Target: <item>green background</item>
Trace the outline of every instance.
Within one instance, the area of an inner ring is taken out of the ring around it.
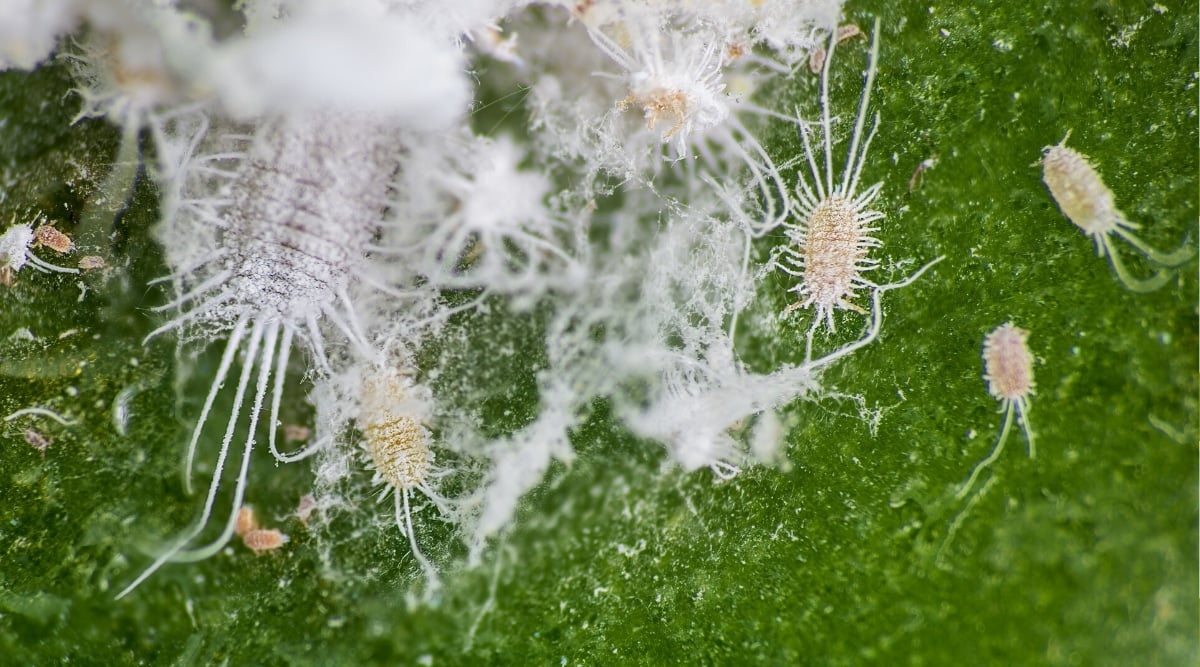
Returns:
[[[789,406],[785,465],[751,468],[729,483],[672,468],[661,447],[629,437],[599,403],[574,440],[579,456],[569,468],[558,464],[523,503],[515,526],[474,571],[455,568],[462,551],[450,526],[419,519],[425,551],[446,567],[444,596],[435,607],[414,604],[408,594],[419,573],[398,530],[377,527],[388,507],[364,504],[362,522],[345,520],[318,537],[284,516],[311,482],[308,467],[255,459],[250,500],[293,539],[281,552],[259,558],[238,547],[198,564],[166,566],[125,600],[111,598],[149,562],[144,554],[189,523],[201,501],[181,490],[181,454],[216,360],[211,353],[181,364],[170,338],[141,344],[165,295],[146,283],[166,270],[151,238],[156,194],[141,184],[104,250],[115,269],[75,278],[24,271],[0,299],[0,413],[42,404],[79,418],[75,427],[25,419],[0,424],[0,658],[4,664],[410,664],[416,663],[587,664],[1195,664],[1197,660],[1197,265],[1193,259],[1162,291],[1140,296],[1125,290],[1091,242],[1061,215],[1031,163],[1072,129],[1070,145],[1089,156],[1144,240],[1165,251],[1197,240],[1197,15],[1195,5],[1138,2],[942,3],[903,2],[880,8],[851,5],[848,16],[867,30],[877,13],[883,30],[875,103],[883,118],[862,182],[883,181],[882,275],[897,277],[939,254],[947,258],[914,286],[885,296],[886,319],[880,340],[825,374],[832,396]],[[79,103],[61,66],[0,76],[0,219],[42,210],[76,236],[116,153],[117,131],[99,122],[70,123]],[[487,428],[510,432],[537,409],[530,356],[540,355],[539,324],[499,310],[456,320],[438,346],[463,360],[453,379],[492,397],[480,404]],[[951,495],[993,444],[1002,419],[982,380],[979,348],[986,332],[1009,320],[1030,331],[1037,386],[1029,416],[1038,436],[1038,459],[1030,460],[1017,430],[965,514]],[[867,41],[845,43],[834,60],[834,106],[845,113],[857,102]],[[804,338],[797,332],[769,339],[745,329],[742,353],[755,369],[796,360]],[[802,103],[811,118],[816,78],[802,69],[776,98],[779,109]],[[777,161],[800,149],[793,128],[781,123],[763,132]],[[788,301],[787,283],[774,276],[763,284],[755,310],[774,312]],[[31,424],[54,440],[44,459],[22,437]],[[127,434],[120,434],[112,416],[118,396],[128,404]],[[1127,245],[1117,243],[1133,273],[1151,271]],[[909,193],[908,180],[922,159],[938,157]],[[843,315],[840,337],[854,338],[853,314]],[[1144,19],[1125,46],[1114,37]]]

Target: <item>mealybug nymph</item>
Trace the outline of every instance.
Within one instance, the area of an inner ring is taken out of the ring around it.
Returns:
[[[430,435],[424,425],[430,410],[427,389],[414,383],[406,376],[392,369],[377,369],[369,374],[363,383],[357,424],[364,436],[364,446],[374,471],[374,483],[382,485],[381,499],[393,496],[396,525],[408,539],[413,554],[424,572],[431,591],[436,589],[439,583],[436,570],[419,548],[413,526],[410,499],[414,490],[424,495],[445,515],[450,511],[447,503],[430,483],[447,472],[434,467],[434,453],[430,449]]]
[[[838,32],[832,32],[821,76],[821,130],[823,142],[824,170],[818,167],[807,125],[797,112],[798,127],[812,181],[801,175],[793,204],[794,219],[783,224],[793,245],[778,248],[775,263],[783,272],[801,281],[788,291],[797,293],[798,300],[783,312],[815,306],[814,320],[809,332],[810,354],[813,331],[823,322],[830,331],[834,330],[834,309],[847,309],[862,313],[866,312],[852,301],[858,288],[875,286],[861,274],[877,267],[878,261],[868,257],[869,250],[882,244],[870,234],[878,230],[872,224],[884,218],[884,214],[871,208],[883,184],[878,182],[859,194],[858,186],[869,145],[877,130],[879,118],[876,114],[869,133],[863,138],[872,87],[877,67],[880,29],[878,18],[875,23],[866,78],[840,182],[835,181],[833,159],[833,123],[830,112],[829,89],[830,64],[838,39]]]
[[[1029,398],[1035,391],[1033,372],[1033,357],[1028,348],[1026,341],[1029,331],[1016,327],[1010,322],[996,328],[985,337],[982,353],[984,364],[984,377],[991,395],[1001,401],[1001,408],[1005,415],[1002,429],[997,442],[989,456],[976,465],[968,479],[956,494],[957,499],[963,498],[972,487],[981,471],[992,464],[1000,455],[1011,429],[1014,419],[1019,419],[1026,435],[1030,458],[1036,458],[1034,436],[1028,420]]]
[[[291,540],[287,535],[276,529],[253,529],[242,535],[243,544],[249,549],[258,555],[277,550],[284,544]]]
[[[1119,278],[1131,291],[1143,293],[1153,291],[1165,285],[1170,276],[1164,269],[1144,280],[1135,278],[1127,272],[1109,238],[1109,234],[1116,234],[1135,247],[1154,263],[1168,267],[1178,266],[1191,258],[1194,252],[1188,244],[1171,253],[1164,253],[1152,248],[1131,232],[1140,226],[1129,221],[1115,205],[1112,191],[1107,187],[1086,156],[1064,145],[1070,135],[1069,131],[1058,145],[1045,147],[1041,163],[1043,170],[1043,180],[1061,210],[1073,223],[1094,240],[1099,257],[1107,254]]]

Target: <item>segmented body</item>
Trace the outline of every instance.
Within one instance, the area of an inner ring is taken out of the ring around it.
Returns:
[[[378,415],[364,424],[364,434],[369,455],[380,478],[387,484],[398,489],[405,490],[416,488],[423,483],[429,470],[430,460],[426,434],[420,424],[410,416]]]
[[[194,290],[194,306],[183,315],[228,329],[244,314],[277,318],[296,329],[346,304],[345,293],[353,277],[360,274],[370,241],[379,228],[383,206],[397,156],[381,128],[373,132],[371,125],[322,116],[273,122],[257,134],[247,154],[223,153],[208,158],[192,172],[199,182],[190,184],[181,205],[184,225],[166,227],[160,234],[174,266],[188,266],[199,255],[216,255],[179,277],[183,290]],[[182,247],[177,234],[192,231],[213,238],[208,247]]]
[[[806,217],[803,234],[796,239],[797,248],[803,256],[803,279],[797,292],[803,298],[799,307],[817,305],[818,317],[824,316],[830,322],[833,308],[851,309],[860,312],[864,311],[850,301],[861,282],[860,272],[874,266],[868,257],[870,248],[878,246],[879,242],[868,234],[874,230],[864,223],[853,201],[842,196],[832,196],[818,203]]]
[[[1103,237],[1119,228],[1135,228],[1115,205],[1113,194],[1085,155],[1065,145],[1069,133],[1061,143],[1047,148],[1042,159],[1044,181],[1063,213],[1077,226],[1096,241],[1098,252],[1104,253]]]
[[[67,254],[74,251],[75,246],[72,240],[65,234],[57,229],[51,224],[42,224],[33,231],[36,238],[35,244],[49,248],[61,254]]]
[[[260,555],[267,552],[276,550],[289,541],[288,536],[276,529],[256,529],[248,532],[242,536],[243,544],[251,550]]]
[[[1004,401],[1025,402],[1034,392],[1033,359],[1026,342],[1029,331],[1015,327],[1012,323],[1006,323],[992,331],[984,340],[982,355],[985,369],[984,378],[988,385],[989,393],[996,398]]]

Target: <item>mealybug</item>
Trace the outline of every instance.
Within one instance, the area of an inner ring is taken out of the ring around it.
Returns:
[[[300,521],[302,525],[307,526],[312,513],[317,509],[317,505],[313,496],[309,494],[304,494],[299,500],[296,511],[293,515]]]
[[[174,280],[181,295],[158,310],[178,309],[179,314],[147,337],[178,329],[206,342],[227,334],[227,343],[187,448],[185,487],[191,491],[191,472],[199,442],[222,387],[231,375],[237,378],[232,409],[229,414],[199,520],[117,596],[126,595],[167,561],[197,561],[217,553],[233,536],[261,416],[267,415],[269,450],[277,460],[287,462],[305,458],[324,443],[317,442],[296,453],[282,453],[277,446],[277,428],[288,363],[294,343],[311,354],[319,372],[329,372],[321,322],[330,322],[361,355],[370,358],[375,354],[366,341],[349,292],[355,283],[377,284],[366,272],[368,247],[378,230],[394,167],[395,145],[385,127],[349,113],[317,113],[264,122],[247,152],[231,151],[201,157],[187,156],[177,199],[167,198],[173,207],[159,232],[175,272],[164,279]],[[221,535],[205,546],[184,549],[202,533],[214,510],[218,492],[244,409],[249,414],[232,506]],[[241,355],[241,372],[231,370]],[[236,142],[248,137],[225,137]]]
[[[409,540],[412,552],[424,572],[431,591],[439,585],[436,570],[421,551],[416,540],[411,516],[410,499],[414,490],[423,494],[444,514],[450,512],[447,503],[431,485],[432,481],[446,472],[434,467],[434,456],[429,446],[430,436],[423,423],[428,419],[429,405],[425,389],[417,385],[404,375],[391,369],[379,369],[368,375],[363,384],[357,424],[364,436],[364,446],[374,470],[374,483],[382,485],[381,500],[389,495],[393,496],[396,525]]]
[[[53,442],[50,437],[32,428],[26,428],[23,433],[24,438],[29,445],[38,451],[44,461],[46,452]]]
[[[267,552],[276,550],[289,541],[289,537],[276,529],[254,529],[242,535],[243,544],[251,550],[260,555]]]
[[[974,484],[981,471],[992,464],[1001,454],[1015,417],[1019,419],[1026,435],[1030,458],[1036,458],[1034,436],[1028,420],[1029,397],[1034,394],[1033,359],[1026,342],[1029,331],[1015,327],[1011,322],[999,326],[985,337],[982,353],[984,364],[984,376],[990,394],[1001,401],[1001,408],[1005,415],[1002,429],[998,440],[991,453],[975,467],[968,479],[956,494],[957,499],[963,498]]]
[[[259,525],[256,514],[251,506],[242,506],[238,512],[235,527],[235,535],[240,537],[244,536],[250,532],[259,529]]]
[[[1162,269],[1152,277],[1142,280],[1132,277],[1126,270],[1110,241],[1109,234],[1116,234],[1135,247],[1154,263],[1168,267],[1178,266],[1193,257],[1192,247],[1186,245],[1171,253],[1163,253],[1152,248],[1131,232],[1140,226],[1129,221],[1115,205],[1112,191],[1107,187],[1086,156],[1064,145],[1070,135],[1069,131],[1059,145],[1045,147],[1041,161],[1043,169],[1043,180],[1062,212],[1096,243],[1098,255],[1102,257],[1107,253],[1120,280],[1133,292],[1149,292],[1164,286],[1170,275]]]
[[[818,46],[813,48],[810,54],[808,64],[810,71],[815,74],[819,73],[823,70],[826,57],[826,50],[822,47]],[[839,44],[847,40],[862,34],[861,30],[856,24],[848,24],[843,26],[838,27],[836,31],[836,42]]]
[[[235,535],[242,538],[243,544],[255,553],[260,554],[277,549],[289,541],[289,537],[276,529],[262,528],[252,507],[244,506],[238,510],[235,526]]]
[[[65,234],[57,229],[51,224],[42,224],[34,230],[35,241],[34,246],[38,247],[45,246],[61,254],[67,254],[73,252],[75,248],[73,241]]]
[[[798,128],[813,183],[801,176],[793,203],[794,220],[784,224],[792,245],[779,248],[775,263],[783,272],[801,281],[788,291],[796,293],[799,300],[788,307],[783,313],[815,305],[814,320],[809,332],[809,351],[813,332],[823,321],[831,332],[834,328],[833,313],[836,308],[865,313],[864,309],[851,302],[858,287],[874,287],[873,283],[861,277],[863,272],[875,268],[879,262],[868,257],[869,250],[882,244],[870,234],[878,230],[871,224],[883,218],[884,214],[870,208],[883,183],[876,183],[859,194],[858,187],[868,148],[878,126],[878,113],[864,141],[863,135],[872,87],[877,67],[880,27],[876,19],[872,40],[868,68],[847,156],[840,182],[835,182],[833,160],[833,123],[830,112],[829,91],[830,62],[839,37],[836,31],[831,35],[821,77],[821,129],[823,137],[824,173],[818,168],[807,125],[797,112]]]

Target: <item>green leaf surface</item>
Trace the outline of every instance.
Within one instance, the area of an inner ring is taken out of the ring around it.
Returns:
[[[880,280],[899,279],[935,256],[947,257],[916,284],[885,296],[886,320],[879,340],[825,373],[828,395],[788,406],[786,462],[717,483],[709,472],[682,473],[656,445],[630,437],[599,402],[575,438],[578,458],[559,466],[523,502],[517,521],[477,569],[466,568],[452,527],[418,515],[422,546],[447,569],[440,601],[422,606],[409,593],[421,575],[400,532],[348,519],[318,537],[287,516],[312,481],[306,465],[279,466],[260,455],[251,474],[252,503],[293,538],[284,550],[261,557],[233,546],[205,562],[166,566],[124,600],[112,598],[195,516],[202,498],[183,493],[182,454],[218,358],[178,356],[171,339],[144,340],[166,295],[146,283],[166,271],[150,234],[157,213],[152,185],[105,190],[119,131],[96,122],[70,124],[78,105],[62,66],[0,76],[0,220],[42,210],[71,234],[100,197],[129,196],[129,206],[87,254],[102,254],[112,268],[73,277],[23,271],[0,298],[0,414],[36,405],[63,413],[73,426],[31,415],[0,423],[0,655],[6,664],[559,664],[1197,664],[1198,279],[1195,259],[1150,295],[1127,291],[1091,241],[1064,217],[1041,181],[1040,152],[1072,132],[1069,145],[1089,156],[1144,241],[1167,252],[1198,236],[1197,19],[1194,4],[1099,1],[1088,3],[893,3],[878,9],[854,5],[848,15],[867,31],[877,13],[884,33],[874,103],[882,118],[862,182],[883,181]],[[427,354],[457,355],[461,366],[437,379],[437,390],[478,400],[484,430],[507,433],[535,415],[540,322],[499,308],[457,320]],[[966,501],[953,494],[995,442],[1003,418],[983,382],[980,348],[985,333],[1010,320],[1029,331],[1037,384],[1028,418],[1037,435],[1037,459],[1029,458],[1019,430]],[[806,325],[770,338],[753,326],[788,303],[787,281],[772,275],[743,323],[742,354],[758,370],[802,358]],[[833,106],[847,118],[857,102],[868,42],[860,37],[838,47],[833,65]],[[779,95],[777,107],[815,113],[817,78],[802,68]],[[766,131],[773,157],[784,162],[801,150],[794,128],[778,122]],[[841,312],[830,346],[853,339],[862,316]],[[1147,277],[1156,268],[1117,241],[1130,272]],[[53,441],[43,454],[26,442],[28,428]],[[389,506],[370,502],[357,511],[386,520]],[[937,157],[936,165],[909,182],[922,161]]]

